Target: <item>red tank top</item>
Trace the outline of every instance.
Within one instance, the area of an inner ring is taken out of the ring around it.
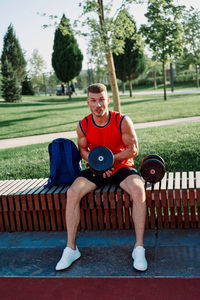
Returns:
[[[122,140],[121,129],[122,120],[124,119],[125,115],[113,111],[109,111],[109,119],[106,125],[102,126],[99,126],[94,122],[93,115],[91,114],[87,116],[79,122],[80,127],[83,133],[86,137],[88,142],[90,152],[94,148],[100,146],[104,146],[108,148],[115,154],[121,152],[126,148]],[[134,163],[132,158],[121,161],[115,161],[113,167],[114,169],[113,173],[119,169],[123,167],[131,166],[134,167]]]

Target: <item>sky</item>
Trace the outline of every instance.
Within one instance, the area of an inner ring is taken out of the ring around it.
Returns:
[[[70,19],[71,25],[75,19],[79,19],[82,11],[79,5],[80,0],[0,0],[0,54],[1,56],[3,45],[3,39],[8,27],[10,23],[12,23],[21,47],[25,52],[25,57],[27,61],[35,48],[46,62],[46,67],[45,72],[49,72],[52,71],[51,58],[53,46],[54,34],[56,28],[55,26],[51,26],[45,29],[41,28],[45,24],[52,24],[52,21],[47,17],[50,15],[54,15],[58,16],[58,22],[65,12],[66,17]],[[144,14],[146,11],[146,5],[134,4],[131,7],[129,12],[133,15],[138,27],[146,21]],[[87,69],[87,40],[83,37],[76,36],[80,48],[84,56],[83,65],[83,69]],[[200,0],[176,0],[181,5],[186,5],[187,9],[190,5],[196,8],[200,9]],[[113,0],[113,9],[118,8],[122,0]],[[47,16],[41,16],[42,13],[46,13]],[[109,1],[104,0],[105,3]]]

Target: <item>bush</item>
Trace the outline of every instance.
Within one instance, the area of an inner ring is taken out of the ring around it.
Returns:
[[[27,77],[29,76],[26,76],[24,81],[22,83],[22,90],[21,94],[24,95],[34,95],[35,93],[33,89],[32,84],[29,78]]]

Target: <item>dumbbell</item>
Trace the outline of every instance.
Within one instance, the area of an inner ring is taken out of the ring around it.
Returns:
[[[158,155],[154,154],[150,155],[149,155],[144,158],[141,164],[141,175],[144,179],[146,181],[151,183],[155,183],[161,181],[165,174],[165,163],[163,159],[163,158]],[[99,175],[101,175],[108,170],[112,168],[114,162],[114,158],[113,154],[111,150],[105,147],[99,146],[90,151],[88,158],[88,161],[90,168],[94,174]]]
[[[160,156],[155,154],[151,154],[151,155],[146,156],[143,160],[141,164],[141,175],[144,179],[147,182],[151,183],[155,183],[161,181],[165,174],[165,163],[164,159]]]
[[[89,154],[88,159],[89,166],[92,172],[97,175],[101,175],[107,171],[108,170],[112,168],[114,161],[114,157],[112,151],[106,147],[99,146],[91,150]]]

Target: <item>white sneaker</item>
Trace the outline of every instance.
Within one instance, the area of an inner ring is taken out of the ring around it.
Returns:
[[[133,261],[134,259],[133,266],[134,268],[140,271],[146,271],[148,264],[147,266],[147,262],[145,256],[145,249],[141,246],[137,246],[137,247],[133,249],[132,255]]]
[[[76,250],[71,249],[70,247],[66,247],[63,251],[62,257],[61,258],[57,264],[55,269],[58,271],[58,270],[62,270],[67,268],[76,260],[81,256],[81,254],[76,246]]]

